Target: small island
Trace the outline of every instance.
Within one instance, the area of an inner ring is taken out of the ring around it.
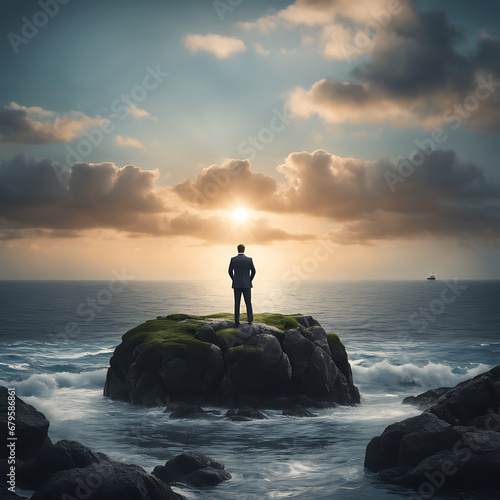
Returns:
[[[103,394],[111,398],[149,406],[163,406],[173,401],[201,404],[214,404],[224,406],[250,406],[264,408],[285,408],[292,404],[313,407],[323,407],[356,404],[360,402],[359,392],[353,381],[351,369],[345,347],[336,334],[326,332],[312,316],[269,313],[256,314],[253,323],[236,325],[228,312],[204,316],[173,314],[148,321],[126,332],[111,358]]]

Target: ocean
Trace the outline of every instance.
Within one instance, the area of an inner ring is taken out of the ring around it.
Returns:
[[[401,404],[402,399],[439,386],[453,386],[500,363],[500,281],[304,281],[290,290],[290,282],[256,280],[253,292],[254,312],[300,313],[314,316],[328,332],[337,333],[347,348],[355,383],[360,389],[362,401],[358,406],[316,410],[313,418],[282,417],[278,411],[265,411],[270,419],[247,422],[188,420],[170,420],[161,408],[146,408],[104,398],[102,392],[110,357],[125,331],[148,319],[179,312],[203,315],[232,310],[232,294],[228,281],[130,281],[122,286],[108,281],[0,281],[0,384],[16,388],[17,395],[44,413],[51,422],[49,433],[51,440],[74,439],[121,462],[138,464],[148,471],[186,450],[198,450],[224,463],[233,478],[216,487],[196,488],[178,484],[173,488],[190,499],[355,499],[410,498],[408,491],[381,482],[363,469],[365,445],[389,424],[421,413],[411,406]]]

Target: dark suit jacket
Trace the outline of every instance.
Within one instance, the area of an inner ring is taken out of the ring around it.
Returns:
[[[232,284],[232,288],[252,288],[252,281],[256,273],[252,258],[248,257],[243,254],[239,254],[231,259],[228,271],[233,282]]]

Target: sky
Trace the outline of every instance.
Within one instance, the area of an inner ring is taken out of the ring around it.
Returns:
[[[500,4],[494,0],[298,0],[292,1],[230,0],[203,1],[119,0],[5,0],[0,7],[0,279],[108,279],[119,269],[138,279],[223,279],[237,244],[244,243],[255,262],[258,278],[297,281],[309,279],[423,279],[433,271],[438,278],[500,279],[500,140]]]

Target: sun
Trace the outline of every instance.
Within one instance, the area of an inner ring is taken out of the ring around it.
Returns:
[[[249,219],[250,215],[247,209],[243,207],[240,207],[236,209],[231,213],[231,219],[235,222],[241,223],[246,221]]]

